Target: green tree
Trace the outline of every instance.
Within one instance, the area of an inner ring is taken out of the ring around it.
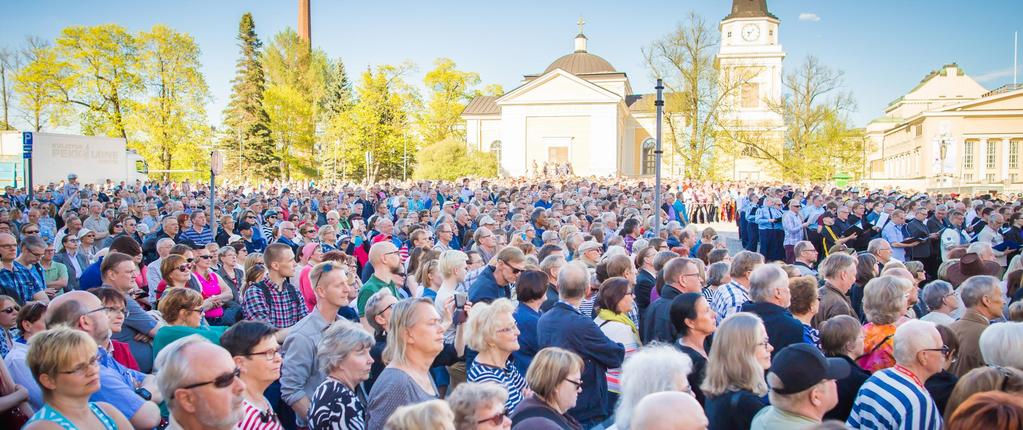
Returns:
[[[399,66],[385,65],[364,72],[356,89],[357,103],[331,123],[333,130],[344,130],[346,137],[338,143],[344,156],[342,177],[362,178],[372,183],[379,178],[401,178],[404,172],[414,164],[413,159],[417,146],[410,129],[412,113],[418,104],[418,94],[402,79],[414,67],[407,62]]]
[[[414,179],[451,180],[467,176],[482,177],[496,177],[498,168],[496,157],[492,154],[479,151],[469,148],[464,142],[452,139],[447,139],[423,147],[417,154],[417,161],[414,175]]]
[[[354,91],[343,62],[341,59],[337,59],[330,67],[326,92],[321,100],[320,107],[321,120],[326,124],[326,130],[317,152],[319,156],[319,166],[322,177],[326,179],[341,179],[344,170],[345,158],[343,154],[341,141],[347,138],[347,132],[335,126],[337,118],[352,108],[355,102]]]
[[[262,42],[259,40],[251,13],[245,13],[240,20],[238,38],[240,56],[236,63],[236,74],[232,81],[232,90],[229,103],[224,112],[224,123],[228,127],[221,145],[227,155],[228,171],[239,171],[239,176],[252,180],[263,180],[275,178],[279,175],[279,164],[270,135],[269,117],[263,106],[263,100],[265,88],[265,73],[262,63]]]
[[[430,92],[427,104],[419,119],[420,133],[426,145],[450,138],[465,139],[464,130],[459,127],[462,122],[460,116],[466,105],[472,98],[482,93],[474,89],[481,82],[478,73],[457,70],[455,62],[447,58],[439,58],[434,62],[435,68],[428,72],[424,79],[424,83]],[[491,89],[502,91],[499,87]]]
[[[16,94],[20,111],[29,128],[35,131],[42,131],[49,126],[58,126],[66,124],[66,119],[71,115],[60,90],[70,86],[66,64],[58,60],[56,50],[42,39],[30,38],[21,55],[27,63],[14,74],[13,91]]]
[[[204,176],[209,159],[203,143],[208,142],[210,132],[206,122],[205,104],[211,99],[208,87],[200,70],[200,50],[194,39],[189,35],[177,32],[163,25],[156,25],[148,32],[143,32],[139,36],[141,74],[146,90],[147,98],[138,105],[132,116],[133,129],[138,137],[129,145],[161,170],[194,168],[199,172],[190,176]],[[170,179],[170,174],[164,174],[164,179]]]
[[[265,50],[264,65],[266,72],[268,87],[265,93],[264,106],[270,116],[271,133],[279,159],[281,176],[286,179],[292,179],[293,167],[305,178],[318,177],[316,158],[316,120],[319,116],[319,104],[325,94],[329,65],[326,55],[321,50],[312,50],[307,41],[299,37],[295,31],[289,28],[277,34]],[[300,119],[295,115],[309,115]]]
[[[101,135],[128,138],[127,118],[135,107],[136,98],[144,91],[139,64],[139,45],[137,39],[122,27],[114,24],[105,24],[91,27],[73,26],[64,29],[56,41],[57,61],[66,63],[68,75],[67,86],[57,83],[65,102],[81,108],[82,116],[79,122],[83,133],[89,135]]]

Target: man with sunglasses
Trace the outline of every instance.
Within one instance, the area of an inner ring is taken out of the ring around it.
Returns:
[[[158,357],[161,370],[157,378],[160,391],[166,399],[171,421],[170,427],[188,430],[226,430],[234,428],[244,416],[243,395],[246,384],[239,378],[240,372],[229,352],[198,335],[192,335],[172,342],[162,350]]]
[[[41,273],[37,276],[30,266],[38,262],[45,251],[45,244],[42,239],[34,236],[26,239],[22,244],[22,254],[32,254],[28,259],[24,258],[17,258],[18,244],[14,236],[7,233],[0,233],[0,284],[3,294],[10,296],[16,300],[20,306],[29,301],[40,301],[47,304],[50,300],[46,295]],[[26,267],[25,262],[32,263]]]
[[[100,382],[102,389],[92,394],[89,400],[93,402],[106,402],[111,404],[126,416],[135,428],[153,428],[159,425],[161,419],[158,404],[164,399],[157,390],[155,377],[129,369],[117,362],[106,348],[98,348],[97,356],[100,367]],[[111,335],[109,311],[95,295],[84,291],[71,291],[55,298],[48,308],[45,318],[48,328],[65,326],[88,333],[100,345],[107,345]]]
[[[485,302],[489,303],[499,298],[511,298],[511,290],[510,285],[517,282],[519,275],[526,267],[525,255],[519,248],[510,246],[501,249],[493,259],[491,264],[485,267],[470,287],[468,293],[471,303]]]

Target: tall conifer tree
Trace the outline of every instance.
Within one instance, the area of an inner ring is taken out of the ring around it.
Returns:
[[[232,81],[233,85],[230,101],[224,113],[224,122],[229,130],[223,145],[227,151],[229,165],[244,177],[257,180],[269,180],[279,177],[279,162],[275,155],[273,142],[270,136],[269,117],[263,106],[265,78],[261,60],[262,43],[257,36],[251,13],[245,13],[241,18],[238,35],[240,54],[236,67],[236,76]]]

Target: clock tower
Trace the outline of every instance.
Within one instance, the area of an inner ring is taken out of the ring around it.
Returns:
[[[758,132],[780,146],[784,130],[784,122],[782,116],[770,110],[769,103],[780,101],[782,94],[782,64],[785,54],[779,40],[779,19],[768,11],[766,0],[733,0],[731,11],[719,24],[720,36],[720,47],[716,60],[723,88],[731,88],[734,95],[728,99],[728,107],[724,118],[730,127],[740,128],[746,132]],[[768,179],[752,161],[737,157],[733,171],[734,179]]]

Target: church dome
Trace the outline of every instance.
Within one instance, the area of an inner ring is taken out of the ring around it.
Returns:
[[[548,66],[544,72],[545,74],[556,69],[560,69],[573,74],[612,73],[616,72],[615,68],[606,60],[599,56],[583,51],[578,51],[561,57],[557,59]]]

